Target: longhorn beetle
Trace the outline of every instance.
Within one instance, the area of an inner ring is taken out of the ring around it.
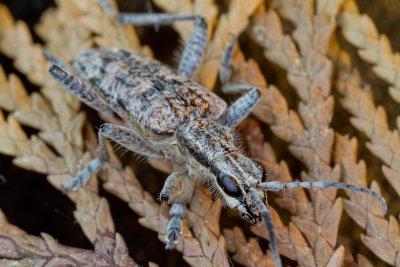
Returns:
[[[207,39],[207,24],[202,16],[191,14],[154,14],[120,13],[106,0],[100,0],[99,3],[109,15],[114,17],[122,23],[137,25],[156,25],[169,24],[179,21],[193,20],[195,25],[192,34],[185,47],[177,71],[155,60],[130,53],[117,48],[111,49],[92,49],[79,54],[71,67],[48,55],[53,64],[49,71],[51,75],[85,103],[96,110],[109,115],[117,114],[124,121],[120,125],[105,123],[98,130],[99,154],[64,187],[68,190],[77,189],[87,183],[90,178],[108,159],[105,143],[106,138],[114,141],[130,150],[147,157],[162,159],[173,165],[173,170],[166,180],[160,195],[160,200],[172,204],[170,211],[171,218],[166,231],[166,249],[172,249],[179,240],[185,208],[192,196],[194,187],[190,179],[208,183],[228,207],[239,211],[243,217],[251,221],[262,220],[270,237],[269,245],[275,265],[281,266],[274,229],[267,206],[267,191],[302,188],[315,189],[337,188],[366,193],[377,198],[386,213],[386,203],[383,197],[370,189],[353,185],[327,181],[309,182],[265,182],[266,172],[260,163],[247,157],[235,146],[232,132],[235,126],[250,114],[260,98],[259,88],[241,84],[230,84],[232,51],[235,44],[235,37],[228,45],[221,58],[220,79],[225,92],[245,92],[229,108],[221,98],[190,79],[201,62]]]

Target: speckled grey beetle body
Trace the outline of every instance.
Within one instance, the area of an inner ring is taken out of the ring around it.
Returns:
[[[89,81],[97,89],[97,93],[111,109],[126,120],[133,121],[132,125],[137,125],[141,133],[153,141],[167,139],[174,136],[181,126],[191,120],[198,118],[208,118],[212,120],[218,119],[226,109],[226,103],[214,93],[206,91],[202,86],[157,61],[143,57],[115,48],[110,50],[100,49],[95,49],[84,52],[77,57],[74,64],[74,69],[78,76]]]
[[[105,146],[105,139],[110,139],[130,150],[147,157],[165,160],[174,168],[168,177],[160,194],[160,200],[173,204],[170,210],[171,219],[166,230],[166,248],[172,249],[179,238],[185,207],[192,197],[195,181],[207,182],[227,206],[240,212],[243,217],[252,221],[263,220],[270,237],[270,249],[276,266],[282,266],[278,251],[276,238],[267,205],[267,191],[302,188],[339,188],[366,193],[379,199],[385,211],[385,200],[377,193],[366,188],[334,182],[265,182],[266,173],[260,163],[244,155],[235,145],[233,133],[234,127],[249,115],[260,98],[260,91],[256,88],[244,84],[229,84],[231,59],[235,38],[230,42],[221,58],[220,80],[224,92],[246,92],[229,107],[221,98],[190,79],[200,62],[206,45],[207,27],[204,19],[196,15],[188,14],[179,15],[163,14],[120,14],[105,0],[99,0],[100,3],[111,16],[115,16],[120,22],[138,25],[165,24],[183,20],[192,20],[196,23],[193,32],[185,48],[177,71],[155,60],[139,56],[117,48],[109,49],[92,49],[84,52],[76,57],[72,68],[48,54],[47,58],[55,64],[50,68],[51,75],[89,106],[110,117],[119,117],[116,124],[104,123],[99,130],[99,154],[65,186],[66,190],[77,189],[88,181],[109,158]]]

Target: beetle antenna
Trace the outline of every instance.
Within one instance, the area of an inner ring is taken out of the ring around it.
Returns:
[[[381,203],[382,210],[385,215],[387,211],[387,205],[385,200],[381,194],[368,188],[352,184],[347,184],[338,182],[326,181],[320,181],[312,182],[314,181],[295,182],[291,182],[285,183],[277,181],[271,182],[264,182],[259,184],[259,187],[265,190],[270,191],[278,191],[286,189],[296,189],[300,188],[313,189],[331,189],[335,188],[338,189],[349,190],[353,192],[360,192],[374,197]]]
[[[269,236],[269,248],[271,252],[273,260],[274,263],[276,267],[282,267],[282,263],[279,254],[277,245],[276,236],[274,228],[271,217],[271,214],[267,207],[264,203],[255,189],[250,189],[249,194],[250,199],[252,204],[254,204],[256,208],[260,213],[262,220],[267,231]]]

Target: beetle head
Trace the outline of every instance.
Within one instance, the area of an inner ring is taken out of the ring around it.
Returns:
[[[213,189],[221,198],[227,206],[240,212],[244,218],[251,220],[255,220],[259,219],[259,212],[251,202],[247,196],[250,188],[257,188],[258,184],[265,178],[265,173],[264,169],[260,163],[249,158],[242,154],[239,149],[235,146],[234,139],[230,128],[226,127],[205,119],[197,119],[190,122],[177,133],[177,138],[179,149],[191,166],[196,166],[200,169],[206,170],[207,178]],[[265,199],[265,192],[261,189],[256,189],[262,199]]]

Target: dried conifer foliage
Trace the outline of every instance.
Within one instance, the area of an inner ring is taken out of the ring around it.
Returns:
[[[196,14],[205,17],[208,29],[208,41],[202,61],[192,79],[232,103],[239,95],[228,94],[218,81],[223,53],[234,35],[239,39],[233,50],[231,83],[250,84],[260,89],[261,100],[249,118],[240,124],[235,131],[237,142],[245,154],[261,163],[268,173],[265,182],[320,181],[342,182],[372,189],[385,197],[390,211],[385,215],[376,198],[363,194],[338,190],[290,189],[269,194],[269,208],[275,229],[279,253],[285,266],[400,266],[400,226],[399,222],[400,170],[400,57],[393,28],[400,27],[400,6],[396,0],[374,1],[356,0],[154,0],[110,2],[124,11]],[[169,206],[158,199],[158,193],[172,168],[161,161],[142,159],[120,150],[113,142],[106,143],[111,159],[85,186],[76,191],[65,192],[63,188],[97,153],[97,127],[111,118],[98,113],[83,104],[48,74],[50,63],[43,54],[45,50],[65,62],[70,62],[81,52],[94,47],[108,48],[117,47],[146,57],[155,58],[175,67],[183,44],[189,40],[193,27],[192,22],[180,22],[164,27],[136,27],[124,25],[104,11],[96,0],[63,0],[47,1],[0,1],[0,266],[19,266],[275,266],[269,246],[269,235],[261,222],[252,224],[240,219],[238,214],[223,207],[222,201],[204,184],[197,184],[182,223],[181,240],[172,252],[164,249],[168,223],[170,218]]]

